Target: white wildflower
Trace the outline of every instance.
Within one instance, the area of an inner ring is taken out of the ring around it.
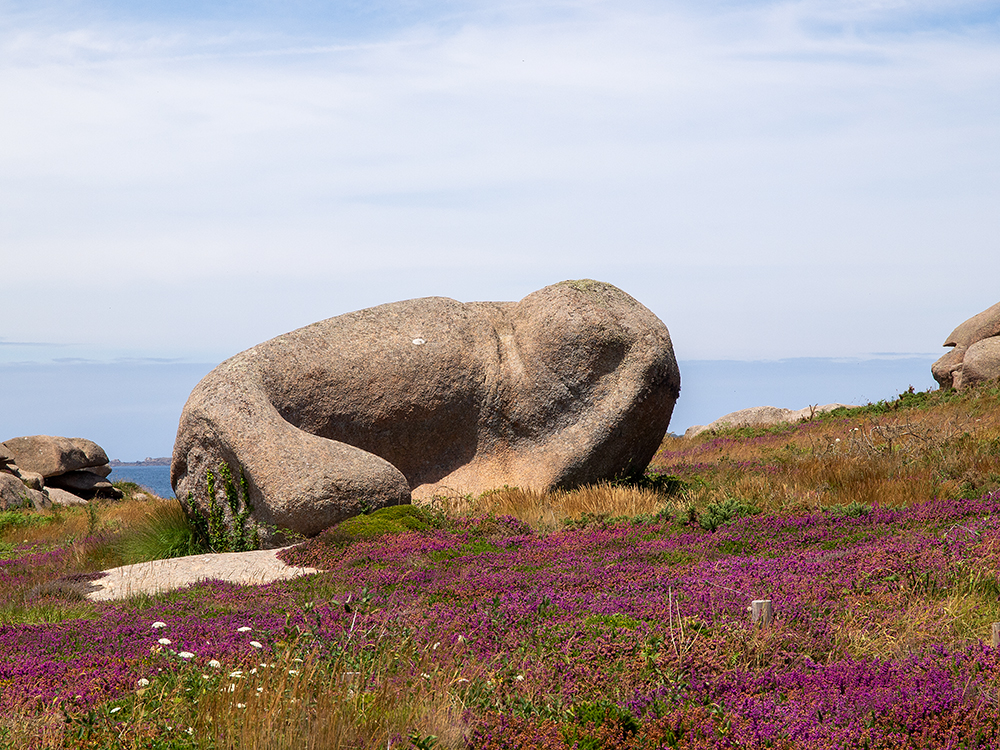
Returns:
[[[160,638],[158,641],[159,644],[164,645],[171,645],[172,643],[173,642],[169,639],[165,638]]]
[[[113,714],[118,712],[122,710],[122,706],[118,706],[113,708],[108,712],[112,714]]]
[[[137,683],[139,687],[144,687],[149,685],[150,681],[149,680],[145,678],[140,678]]]
[[[243,672],[240,670],[235,670],[237,671],[230,672],[228,676],[231,678],[238,678],[242,676]]]
[[[249,626],[242,626],[236,630],[238,631],[236,632],[248,632],[252,630],[253,629]]]
[[[166,623],[161,621],[157,621],[153,623],[152,623],[151,627],[154,629],[158,629],[162,628],[167,627]]]
[[[255,641],[250,641],[249,645],[253,647],[258,649],[262,649],[262,645],[260,642],[253,640]]]
[[[177,654],[179,658],[186,659],[190,659],[194,657],[194,653],[186,651],[182,651]]]
[[[221,663],[217,660],[213,659],[208,662],[208,666],[212,668],[221,668]]]

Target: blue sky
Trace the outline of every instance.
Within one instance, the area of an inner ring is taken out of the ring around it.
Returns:
[[[285,2],[0,2],[0,262],[4,271],[4,315],[0,320],[0,373],[12,387],[28,367],[47,366],[70,382],[72,365],[113,366],[143,393],[142,363],[175,373],[176,392],[194,385],[167,365],[209,365],[284,331],[354,309],[415,296],[442,295],[460,299],[515,299],[560,279],[591,277],[618,284],[666,321],[680,361],[786,362],[787,382],[783,407],[800,408],[810,385],[837,400],[890,397],[864,367],[845,370],[841,389],[817,381],[803,360],[932,362],[953,326],[997,301],[1000,246],[1000,3],[870,0],[778,2]],[[8,386],[2,407],[11,433],[58,401],[55,395],[14,393]],[[141,438],[122,427],[120,458],[162,453],[172,440],[172,427]],[[768,395],[749,373],[737,407],[757,405]],[[709,400],[693,409],[677,411],[691,421],[708,420],[725,404]],[[712,380],[698,365],[701,382],[685,381],[688,395]],[[898,371],[900,390],[916,377],[912,369]]]

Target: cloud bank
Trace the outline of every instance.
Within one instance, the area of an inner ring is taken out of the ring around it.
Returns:
[[[593,2],[344,4],[332,11],[323,3],[3,3],[0,10],[0,235],[10,310],[0,334],[8,340],[81,344],[95,357],[150,356],[213,362],[283,331],[353,309],[403,298],[438,294],[463,299],[513,299],[560,279],[590,277],[615,282],[667,322],[680,357],[746,359],[934,350],[956,323],[994,303],[1000,262],[1000,139],[1000,12],[992,2]]]

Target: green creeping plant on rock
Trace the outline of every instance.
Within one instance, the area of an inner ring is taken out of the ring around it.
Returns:
[[[258,526],[249,519],[254,507],[250,500],[247,481],[241,467],[238,487],[228,463],[221,463],[218,471],[225,497],[225,506],[217,498],[216,477],[210,469],[206,473],[209,502],[207,514],[194,504],[192,494],[188,494],[188,505],[192,528],[201,546],[211,552],[251,551],[260,547],[260,539]],[[231,526],[226,524],[227,508],[232,522]]]

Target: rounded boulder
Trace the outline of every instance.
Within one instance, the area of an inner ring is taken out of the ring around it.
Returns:
[[[309,537],[347,518],[374,509],[442,495],[475,495],[506,484],[541,490],[576,485],[643,471],[661,443],[680,389],[680,378],[667,327],[643,305],[612,285],[584,279],[551,285],[516,302],[459,302],[439,296],[392,303],[331,318],[264,342],[222,363],[195,387],[181,415],[171,468],[171,483],[188,512],[208,517],[213,497],[229,524],[242,512],[267,544],[280,544],[288,531]],[[234,487],[245,480],[246,507],[220,501],[219,471],[232,475]]]

